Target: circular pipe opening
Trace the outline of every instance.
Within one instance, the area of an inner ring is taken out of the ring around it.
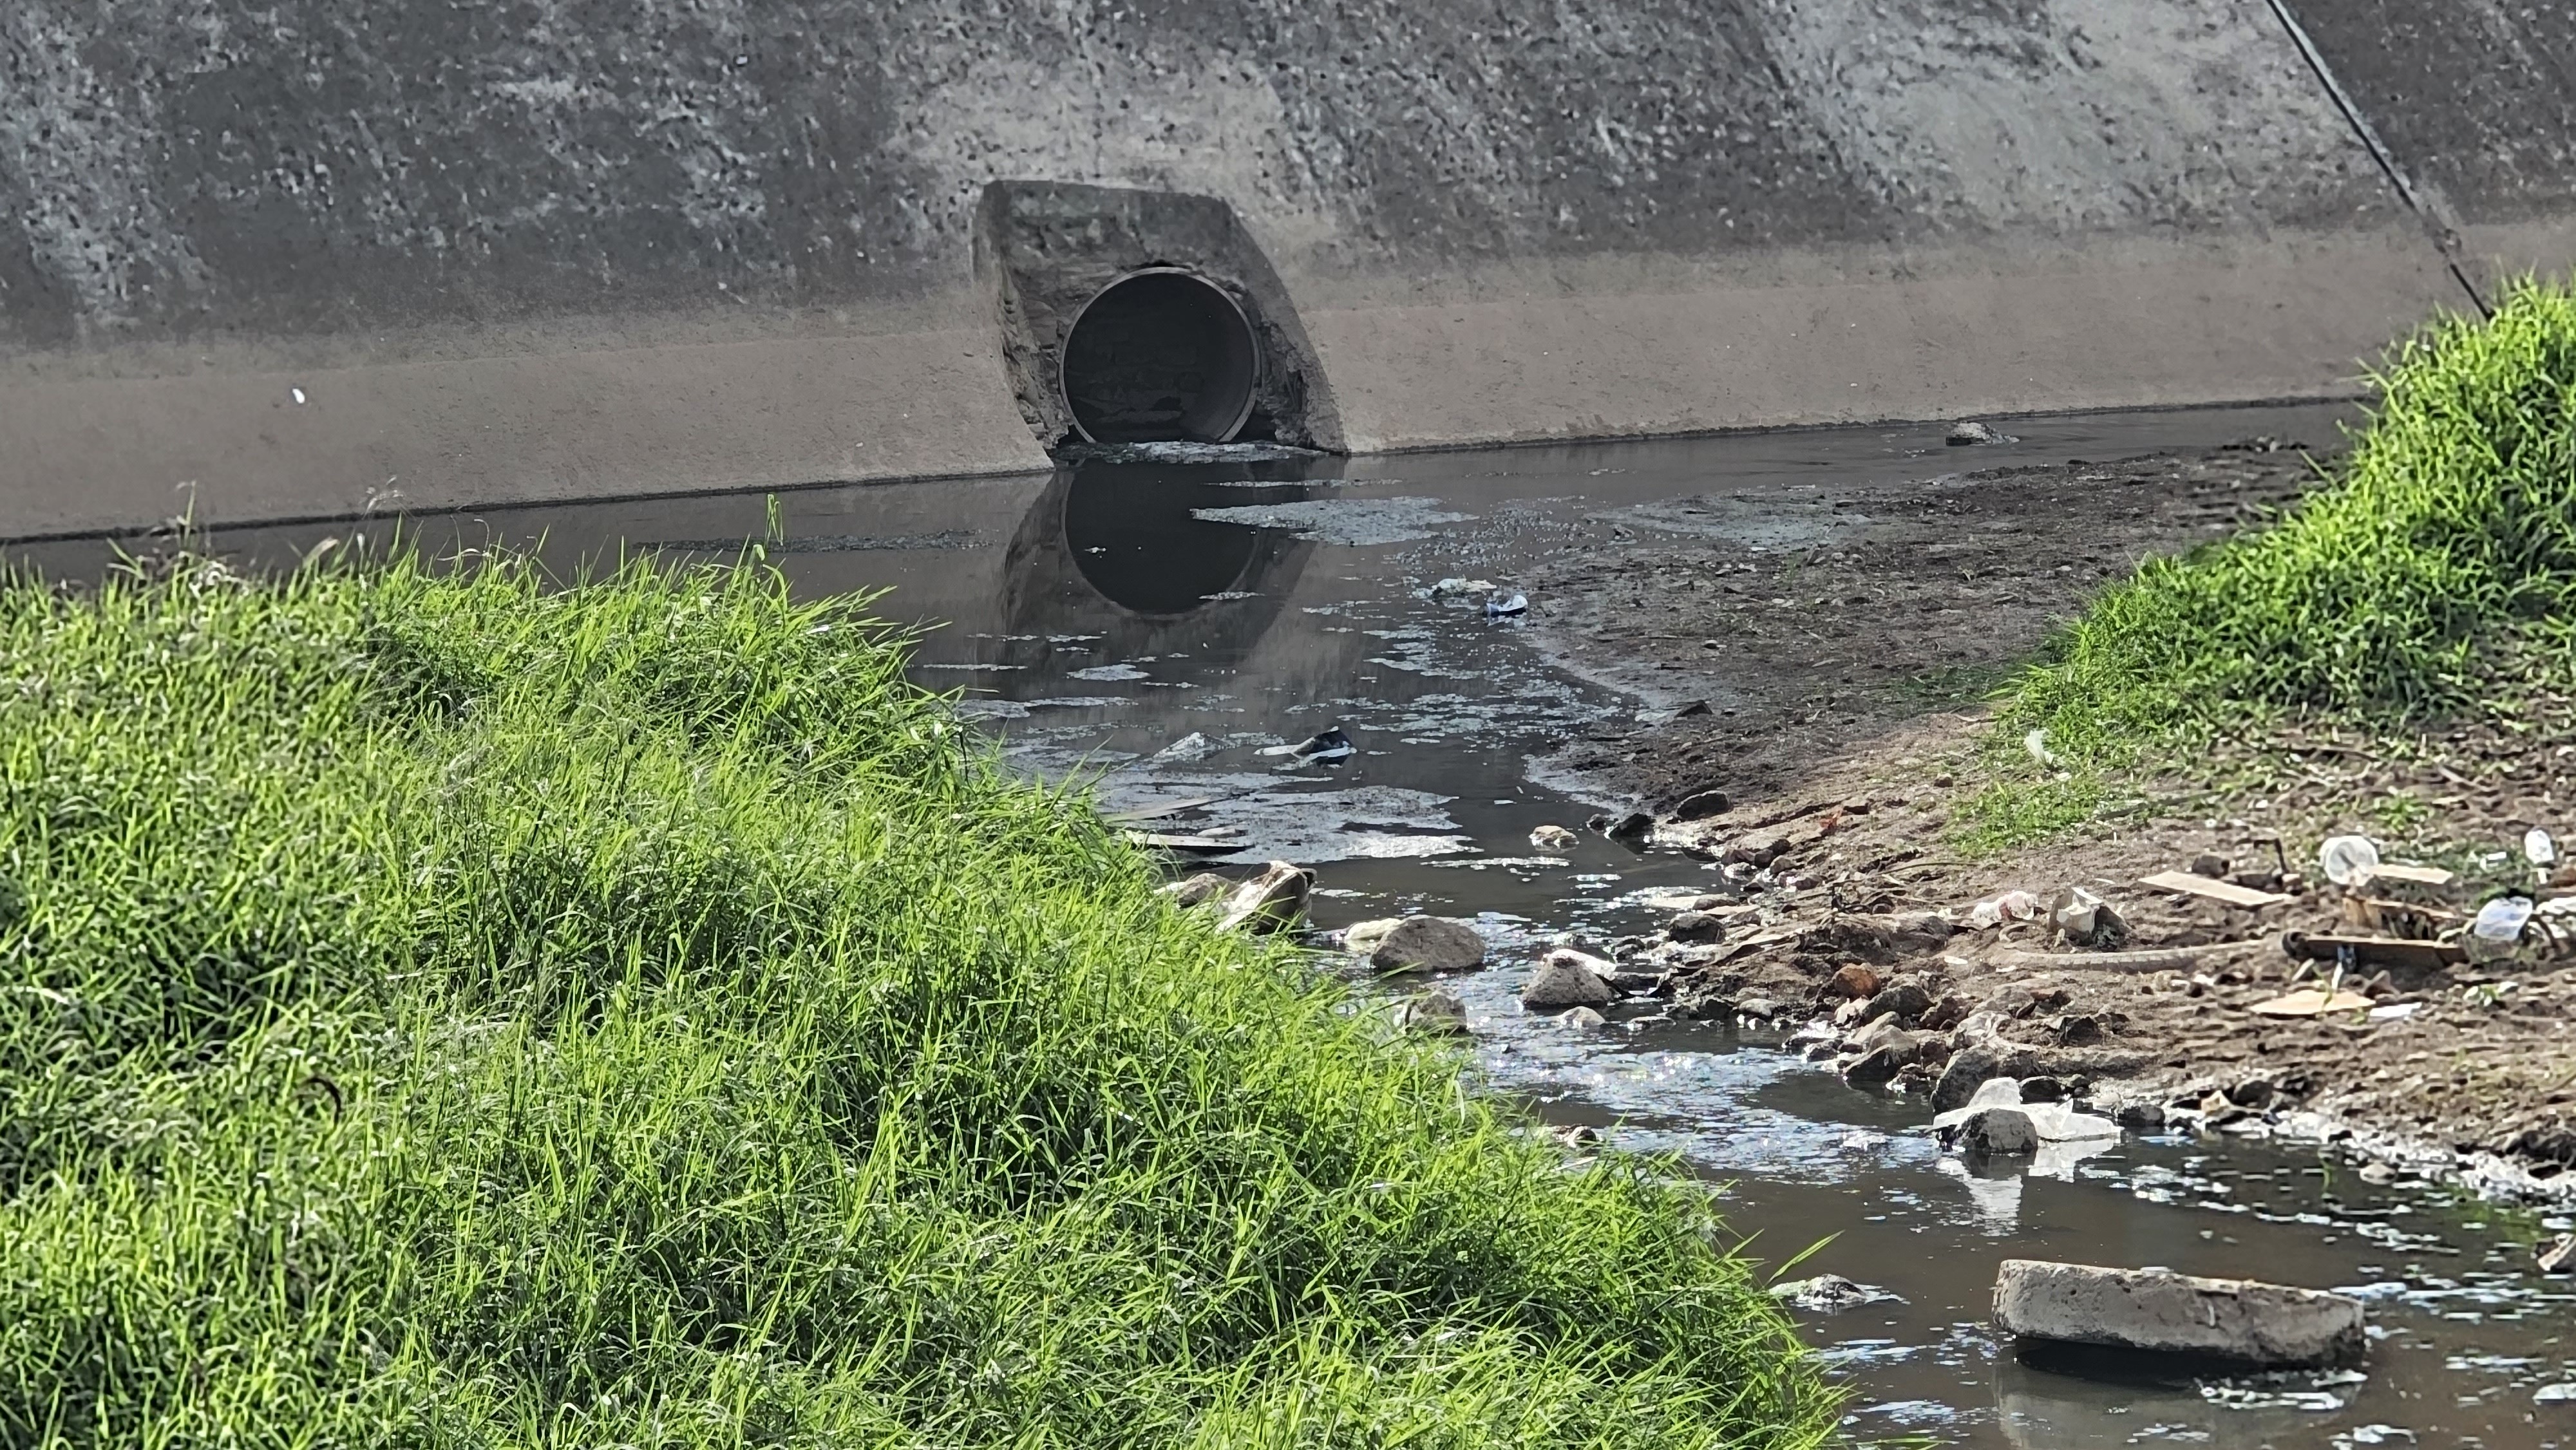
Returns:
[[[1082,438],[1095,443],[1179,441],[1219,443],[1231,441],[1249,419],[1260,374],[1260,353],[1249,322],[1228,292],[1181,268],[1157,267],[1124,276],[1095,295],[1075,317],[1064,346],[1061,374],[1064,400]]]

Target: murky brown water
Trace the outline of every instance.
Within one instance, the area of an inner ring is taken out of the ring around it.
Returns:
[[[924,644],[920,677],[968,696],[1033,775],[1093,774],[1113,810],[1208,799],[1170,827],[1240,833],[1247,861],[1283,857],[1320,867],[1324,925],[1418,909],[1475,918],[1498,945],[1496,967],[1445,983],[1469,1002],[1483,1074],[1557,1122],[1598,1124],[1618,1146],[1667,1153],[1724,1187],[1732,1225],[1773,1261],[1833,1236],[1797,1273],[1835,1272],[1897,1296],[1808,1324],[1852,1394],[1851,1434],[1978,1446],[2547,1446],[2576,1441],[2576,1403],[2534,1403],[2539,1387],[2576,1379],[2572,1293],[2531,1273],[2526,1244],[2567,1220],[2490,1208],[2426,1185],[2369,1186],[2312,1147],[2137,1137],[2048,1175],[1967,1168],[1936,1153],[1921,1102],[1855,1092],[1756,1034],[1632,1015],[1589,1037],[1520,1014],[1514,995],[1529,956],[1560,933],[1596,943],[1651,924],[1641,893],[1707,887],[1712,873],[1687,857],[1636,854],[1592,836],[1561,858],[1534,854],[1527,833],[1544,822],[1576,824],[1593,809],[1530,782],[1525,758],[1636,705],[1540,664],[1510,621],[1487,621],[1477,600],[1421,598],[1434,579],[1465,575],[1504,584],[1570,525],[1723,487],[1778,506],[1730,505],[1743,541],[1803,548],[1837,525],[1815,493],[1903,492],[1956,467],[2211,444],[2256,433],[2330,436],[2332,411],[2301,408],[2029,420],[2016,447],[1944,452],[1935,429],[1859,430],[1370,459],[1101,466],[1040,478],[879,485],[781,495],[775,559],[810,591],[889,588],[893,615],[946,622]],[[2376,1342],[2358,1374],[2112,1385],[2021,1365],[1984,1325],[1995,1262],[2023,1255],[2253,1276],[2367,1294]],[[427,536],[536,538],[566,563],[617,542],[725,551],[764,528],[760,498],[719,497],[427,522]],[[1286,768],[1259,749],[1340,724],[1360,751],[1339,767]],[[274,559],[330,529],[238,533],[221,543]],[[55,545],[38,557],[57,572],[95,568],[96,546]]]

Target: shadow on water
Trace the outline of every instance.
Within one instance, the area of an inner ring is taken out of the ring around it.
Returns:
[[[1651,1004],[1619,1010],[1605,1030],[1581,1034],[1520,1010],[1515,994],[1530,961],[1557,938],[1598,946],[1657,921],[1647,897],[1717,885],[1701,862],[1623,849],[1588,833],[1561,854],[1532,847],[1534,826],[1579,823],[1594,807],[1532,782],[1525,762],[1639,707],[1549,668],[1480,599],[1427,587],[1453,576],[1510,589],[1523,569],[1582,529],[1672,527],[1676,503],[1722,493],[1726,508],[1687,510],[1689,526],[1734,531],[1746,547],[1798,546],[1798,519],[1886,514],[1961,465],[1931,430],[1883,429],[1368,459],[1084,465],[1050,474],[782,493],[775,560],[802,593],[887,589],[890,617],[927,624],[916,677],[960,695],[1017,769],[1048,779],[1083,773],[1110,809],[1178,808],[1157,825],[1240,842],[1245,863],[1279,857],[1317,866],[1322,925],[1424,909],[1474,920],[1493,946],[1488,969],[1449,978],[1475,1033],[1470,1071],[1554,1123],[1596,1125],[1619,1147],[1663,1155],[1717,1185],[1731,1227],[1774,1262],[1830,1234],[1834,1241],[1802,1267],[1884,1287],[1893,1297],[1801,1322],[1853,1395],[1849,1434],[1986,1447],[2576,1445],[2540,1387],[2576,1378],[2568,1291],[2531,1273],[2527,1243],[2569,1221],[2504,1213],[2424,1185],[2362,1185],[2331,1155],[2297,1145],[2134,1137],[2079,1161],[1970,1167],[1937,1152],[1921,1102],[1858,1092],[1782,1050],[1778,1034],[1666,1019]],[[2358,1374],[2164,1375],[2133,1383],[2026,1362],[1985,1327],[1994,1268],[2005,1257],[2059,1258],[2341,1287],[2369,1299],[2376,1338]],[[425,520],[424,543],[540,540],[556,568],[629,547],[725,558],[766,529],[764,499],[720,496]],[[2033,420],[1976,465],[2213,444],[2257,432],[2331,428],[2333,416],[2244,411]],[[1260,751],[1340,723],[1360,747],[1340,766],[1304,766]],[[257,560],[289,560],[333,529],[238,531],[215,541]],[[104,549],[43,550],[56,574],[95,569]]]

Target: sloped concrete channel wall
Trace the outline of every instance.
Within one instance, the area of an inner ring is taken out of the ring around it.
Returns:
[[[1579,6],[1432,0],[716,0],[646,5],[537,0],[8,0],[0,32],[0,537],[137,527],[182,511],[220,521],[1038,467],[1064,419],[1051,377],[1071,296],[1134,265],[1191,267],[1230,289],[1270,350],[1261,427],[1359,450],[1961,413],[2336,394],[2383,339],[2512,268],[2564,266],[2576,252],[2570,15],[2472,0],[2157,0],[1600,0]],[[1096,228],[1063,208],[1087,186],[1135,193]]]

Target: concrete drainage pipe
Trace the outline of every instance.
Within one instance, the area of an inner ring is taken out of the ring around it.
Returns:
[[[1100,443],[1165,441],[1228,442],[1241,430],[1251,412],[1260,375],[1260,351],[1248,320],[1231,295],[1201,276],[1181,268],[1155,267],[1129,274],[1100,291],[1077,313],[1063,348],[1062,390],[1077,431],[1088,441]]]

